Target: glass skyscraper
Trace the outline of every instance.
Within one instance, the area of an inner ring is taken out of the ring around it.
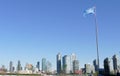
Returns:
[[[42,71],[45,72],[47,71],[46,62],[46,58],[42,58]]]
[[[113,72],[113,62],[111,58],[105,58],[104,61],[104,69],[106,74],[111,74],[109,73]]]
[[[73,63],[76,59],[76,56],[73,52],[70,57],[70,63],[71,73],[75,72],[72,70],[74,69],[73,66],[74,66]]]
[[[96,58],[93,62],[94,68],[95,66],[95,71],[98,71],[98,64]]]
[[[70,56],[66,55],[63,57],[63,70],[66,74],[70,74],[71,67],[70,66]]]
[[[73,73],[78,73],[79,69],[79,61],[78,60],[74,60],[73,63]]]
[[[10,60],[9,67],[9,72],[14,72],[13,62],[11,61]]]
[[[52,65],[48,60],[46,63],[47,71],[47,73],[51,73],[52,71]]]
[[[88,63],[89,64],[85,64],[85,73],[90,74],[91,73],[95,73],[95,69],[94,66]]]
[[[22,68],[21,64],[19,59],[17,67],[17,72],[18,72],[22,70]]]
[[[58,74],[61,73],[61,54],[59,52],[56,57],[57,59],[57,72]]]
[[[38,70],[39,72],[40,70],[40,62],[38,60],[36,67]]]
[[[113,66],[115,73],[118,71],[120,71],[120,59],[118,55],[114,55],[113,58]]]

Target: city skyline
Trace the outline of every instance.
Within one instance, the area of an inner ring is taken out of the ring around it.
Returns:
[[[3,63],[5,66],[9,66],[9,61],[10,61],[17,62],[13,64],[17,65],[18,60],[20,60],[22,65],[30,62],[31,63],[36,65],[36,62],[42,60],[42,58],[46,58],[48,60],[53,63],[54,68],[56,68],[56,56],[59,51],[62,55],[69,55],[74,52],[77,56],[77,58],[80,62],[80,67],[84,67],[84,64],[89,63],[93,64],[92,63],[93,60],[97,58],[96,53],[95,32],[95,28],[94,19],[93,15],[88,16],[83,18],[83,14],[85,10],[92,7],[96,4],[97,20],[99,29],[98,34],[99,49],[100,57],[100,67],[103,67],[103,62],[104,58],[108,57],[114,54],[118,54],[120,56],[119,52],[120,50],[119,46],[120,44],[120,38],[119,34],[120,22],[119,23],[120,17],[120,12],[118,9],[120,1],[118,0],[114,1],[114,0],[109,1],[99,0],[101,1],[93,0],[86,1],[84,0],[78,0],[74,1],[72,0],[68,0],[64,1],[64,0],[57,1],[53,0],[41,1],[37,0],[35,1],[31,0],[27,1],[22,0],[18,1],[12,0],[11,1],[7,0],[1,0],[0,3],[0,11],[1,9],[0,16],[0,53],[1,53],[0,57],[1,63],[0,61],[1,66]]]
[[[30,63],[26,63],[25,66],[20,66],[22,65],[20,60],[17,61],[17,65],[14,65],[14,62],[10,61],[9,63],[9,67],[7,67],[3,64],[4,65],[0,66],[0,72],[3,72],[4,71],[8,73],[26,73],[24,74],[28,73],[33,74],[31,73],[36,73],[36,74],[41,72],[42,73],[58,73],[56,74],[64,73],[68,74],[72,73],[70,74],[74,73],[78,74],[83,72],[83,74],[85,70],[86,73],[91,73],[91,72],[95,73],[97,70],[94,69],[97,68],[96,65],[96,60],[90,61],[94,63],[92,64],[88,63],[84,64],[84,67],[80,67],[79,64],[79,60],[77,60],[76,55],[72,53],[71,55],[64,55],[62,58],[60,53],[59,52],[56,56],[56,64],[55,62],[56,66],[58,66],[56,69],[52,69],[52,67],[53,67],[51,62],[45,58],[41,58],[43,59],[41,61],[37,61],[36,63],[36,67],[35,65]],[[104,62],[104,67],[102,68],[98,68],[102,71],[105,70],[105,74],[114,73],[116,74],[119,69],[120,71],[120,57],[118,55],[114,54],[113,56],[104,58],[103,64]],[[61,59],[61,60],[59,63],[58,60]],[[61,63],[61,65],[57,65],[57,64]],[[58,71],[58,69],[60,69],[61,67],[61,70]],[[76,58],[75,59],[75,60],[72,59]],[[73,63],[73,65],[70,64]],[[71,61],[72,60],[74,61]],[[72,67],[74,68],[71,68]]]

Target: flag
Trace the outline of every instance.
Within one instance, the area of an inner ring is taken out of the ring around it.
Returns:
[[[95,14],[95,7],[91,7],[93,8],[90,8],[86,10],[85,11],[83,15],[86,16],[88,14]]]

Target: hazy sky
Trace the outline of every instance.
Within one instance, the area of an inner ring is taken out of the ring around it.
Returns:
[[[97,13],[97,20],[99,28],[98,39],[99,37],[99,42],[100,64],[102,68],[103,66],[103,59],[107,57],[111,57],[115,54],[116,54],[120,55],[119,50],[120,52],[120,7],[120,0],[0,0],[0,65],[4,64],[8,66],[10,60],[14,62],[14,65],[16,65],[18,60],[20,60],[22,65],[25,65],[25,63],[31,63],[35,65],[36,65],[37,60],[41,62],[41,58],[45,58],[51,62],[53,62],[52,63],[55,69],[56,65],[56,55],[59,51],[62,55],[62,56],[67,55],[71,55],[69,54],[74,53],[78,56],[77,57],[80,62],[80,66],[83,67],[85,63],[91,63],[92,65],[92,61],[96,58],[96,50],[95,33],[95,29],[94,16],[92,15],[88,15],[87,17],[83,17],[83,14],[85,10],[96,5]]]

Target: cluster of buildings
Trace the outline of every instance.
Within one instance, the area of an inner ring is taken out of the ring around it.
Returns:
[[[79,60],[77,60],[76,55],[74,53],[70,55],[64,55],[62,58],[62,56],[59,52],[56,57],[57,61],[57,74],[63,73],[68,74],[80,74],[84,73],[88,74],[95,73],[97,70],[98,72],[98,64],[96,58],[93,62],[93,64],[89,64],[89,63],[84,65],[84,68],[80,68]]]
[[[64,55],[62,58],[62,56],[59,52],[56,57],[57,61],[57,74],[63,73],[68,74],[75,73],[79,73],[80,72],[79,65],[79,61],[77,59],[75,54],[68,55]]]
[[[78,58],[77,60],[76,54],[72,53],[71,55],[66,55],[62,56],[59,52],[56,56],[56,63],[57,67],[56,65],[56,70],[54,70],[52,69],[52,65],[50,61],[49,62],[46,58],[42,58],[41,63],[38,61],[34,67],[33,64],[27,63],[26,64],[24,67],[22,66],[20,60],[18,61],[16,67],[14,66],[12,61],[9,62],[9,69],[6,69],[4,65],[0,68],[0,73],[6,72],[9,73],[14,73],[29,74],[39,74],[43,73],[48,74],[62,74],[60,73],[65,74],[76,74],[89,73],[87,74],[92,73],[94,73],[96,70],[97,64],[96,59],[93,64],[94,65],[89,64],[85,64],[84,68],[80,68],[80,64]],[[40,66],[41,64],[41,68]]]
[[[14,66],[12,61],[9,62],[9,69],[5,68],[5,67],[3,64],[2,67],[0,69],[0,73],[15,73],[28,74],[34,74],[47,73],[52,73],[52,66],[51,62],[48,61],[44,58],[42,58],[42,62],[41,66],[42,66],[40,71],[40,62],[38,61],[36,65],[37,66],[33,66],[33,64],[26,63],[25,67],[22,67],[20,60],[18,62],[16,67]]]
[[[27,74],[28,73],[32,73],[35,68],[39,68],[38,67],[34,67],[32,66],[34,65],[30,64],[27,63],[24,68],[22,66],[20,61],[18,61],[16,69],[14,66],[12,61],[11,60],[9,64],[9,68],[8,72],[11,73],[23,73]]]
[[[91,64],[87,63],[89,64],[85,64],[83,69],[84,73],[88,74],[95,73],[95,66]],[[97,70],[96,69],[96,71],[97,71]]]
[[[42,60],[42,72],[45,73],[52,73],[52,66],[51,62],[47,61],[44,57]]]
[[[120,73],[120,59],[118,55],[114,55],[110,58],[108,57],[104,59],[104,72],[107,74],[113,74]]]
[[[99,70],[100,72],[100,67],[98,70],[98,64],[96,58],[93,62],[93,64],[89,64],[89,63],[84,65],[84,68],[80,68],[80,64],[79,61],[74,53],[73,53],[70,55],[66,55],[62,56],[59,52],[56,56],[56,70],[54,70],[52,69],[52,65],[50,61],[49,62],[46,58],[42,58],[41,63],[38,61],[34,67],[33,64],[31,64],[27,63],[23,68],[20,61],[20,59],[17,63],[16,67],[14,66],[12,61],[9,62],[9,69],[6,69],[4,65],[3,64],[1,68],[0,66],[0,73],[14,73],[29,74],[45,74],[43,73],[48,74],[83,74],[81,73],[89,74],[94,73]],[[102,69],[102,72],[104,72],[104,74],[115,74],[119,72],[120,74],[120,59],[118,55],[114,55],[110,58],[108,57],[104,59],[103,64],[104,62],[104,69]],[[41,65],[41,67],[39,66]]]
[[[81,72],[87,74],[89,74],[94,73],[98,71],[103,73],[104,74],[115,74],[120,73],[120,60],[119,56],[115,54],[116,55],[113,55],[110,59],[109,57],[105,58],[103,62],[104,64],[104,68],[98,68],[98,63],[96,59],[93,61],[93,64],[89,64],[89,63],[84,65],[84,68],[81,68],[80,70],[79,65],[79,61],[77,59],[75,54],[67,55],[66,55],[62,57],[60,53],[58,53],[57,56],[57,74],[59,74],[63,72],[66,74],[80,74]]]

